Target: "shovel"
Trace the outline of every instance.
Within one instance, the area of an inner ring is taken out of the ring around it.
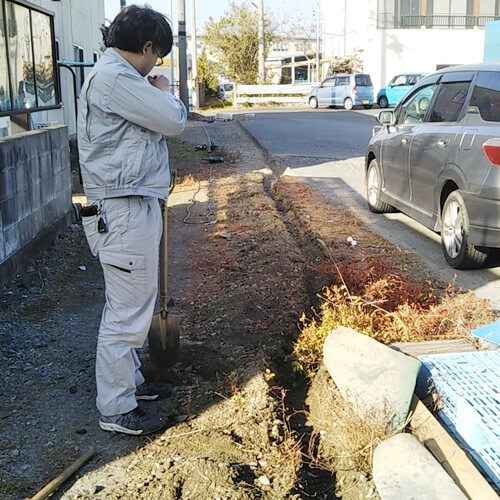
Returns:
[[[149,338],[150,356],[153,363],[156,367],[168,366],[173,364],[178,356],[179,348],[179,316],[168,312],[168,298],[167,294],[168,272],[168,258],[167,245],[168,233],[167,210],[166,203],[162,203],[162,208],[163,230],[160,247],[160,311],[154,315],[149,333]]]

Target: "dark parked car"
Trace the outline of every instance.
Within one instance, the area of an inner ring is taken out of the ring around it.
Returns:
[[[449,264],[456,268],[470,268],[482,266],[493,248],[500,248],[500,64],[479,64],[447,68],[422,79],[393,111],[381,111],[377,120],[383,125],[372,137],[366,152],[366,181],[368,205],[373,212],[388,212],[398,209],[441,234],[442,249]]]

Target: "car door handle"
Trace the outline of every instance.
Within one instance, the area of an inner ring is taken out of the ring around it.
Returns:
[[[438,147],[442,148],[446,148],[448,145],[448,140],[440,139],[439,139],[437,143]]]
[[[401,143],[404,145],[408,144],[409,143],[409,139],[408,137],[404,137],[401,139]]]

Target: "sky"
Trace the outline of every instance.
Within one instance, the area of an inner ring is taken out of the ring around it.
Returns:
[[[312,18],[312,6],[315,2],[308,3],[303,0],[263,0],[264,7],[265,11],[271,11],[273,14],[281,16],[289,14],[295,18],[298,18],[303,20]],[[196,0],[196,23],[197,27],[196,32],[202,34],[204,25],[211,16],[216,21],[225,14],[229,9],[229,0]],[[178,23],[177,10],[179,0],[126,0],[127,5],[134,3],[140,5],[147,3],[154,9],[165,14],[170,18],[170,5],[173,4],[173,12],[174,32],[177,32],[177,21]],[[120,8],[120,0],[104,0],[105,8],[105,17],[111,21],[118,12]],[[185,10],[186,26],[188,34],[191,32],[191,6],[192,0],[185,0]],[[250,0],[240,0],[235,3],[251,3]],[[254,0],[255,5],[258,2]]]

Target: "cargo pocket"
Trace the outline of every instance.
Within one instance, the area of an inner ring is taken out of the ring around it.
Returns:
[[[84,229],[88,244],[91,252],[94,257],[97,256],[98,247],[99,239],[99,234],[96,229],[96,217],[92,216],[90,217],[82,217],[82,225]]]
[[[141,308],[148,299],[146,287],[146,269],[144,256],[115,252],[108,250],[103,250],[99,252],[99,259],[103,269],[106,288],[106,300],[110,308],[117,310],[127,308]]]

